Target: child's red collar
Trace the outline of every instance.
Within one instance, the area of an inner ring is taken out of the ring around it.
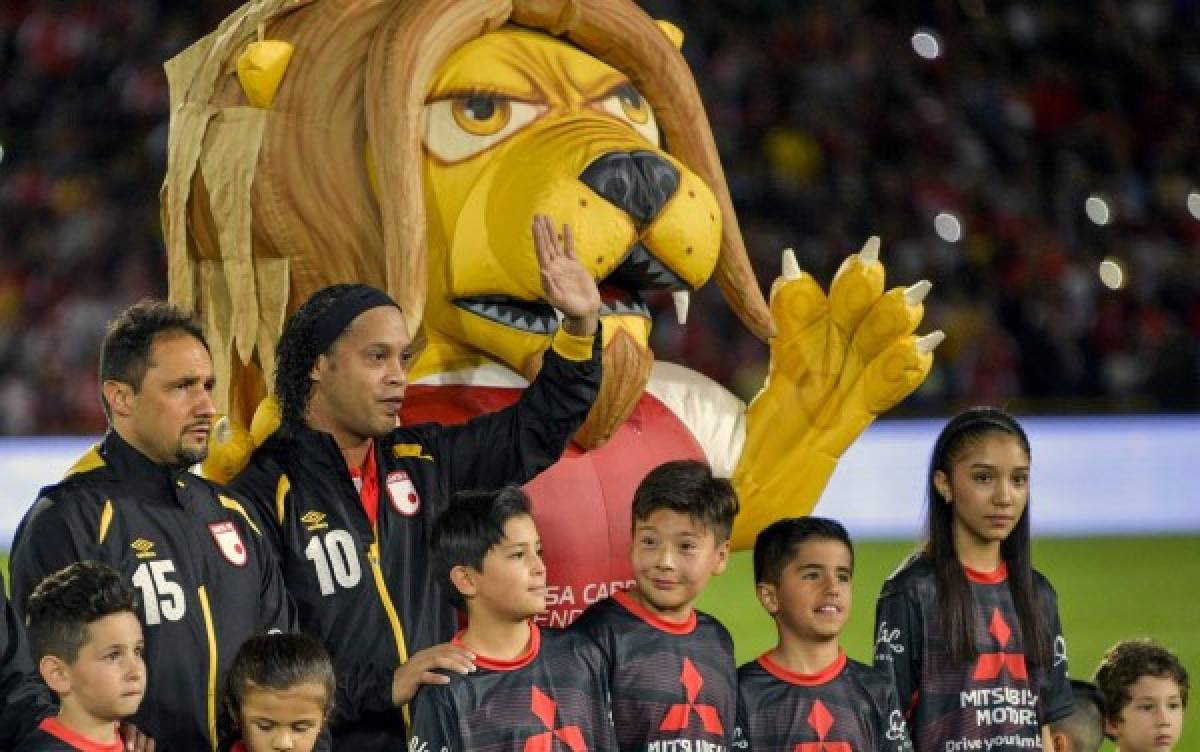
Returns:
[[[528,665],[537,655],[540,649],[540,630],[536,624],[528,622],[530,632],[529,647],[525,652],[513,659],[509,660],[494,659],[476,654],[475,663],[478,667],[498,671],[512,671]],[[452,643],[460,647],[470,650],[461,640],[465,630],[460,630],[452,639]]]
[[[1006,581],[1008,574],[1007,563],[1002,561],[996,569],[990,572],[984,572],[973,569],[963,564],[963,569],[966,576],[969,580],[978,584],[992,585],[999,584]]]
[[[800,686],[810,687],[822,685],[830,681],[840,674],[847,662],[847,657],[843,649],[839,646],[838,654],[834,661],[823,669],[816,673],[810,674],[797,673],[789,670],[770,658],[770,651],[763,653],[758,659],[758,663],[769,673],[779,679],[788,683]]]
[[[51,716],[44,719],[40,722],[38,728],[48,734],[55,737],[70,746],[83,752],[121,752],[125,746],[119,731],[114,731],[114,741],[109,744],[98,743],[61,723],[56,717]]]
[[[671,621],[655,614],[648,609],[626,592],[621,591],[611,594],[614,600],[636,616],[651,626],[670,634],[679,635],[690,634],[695,628],[697,624],[697,616],[694,608],[688,618],[681,622]]]

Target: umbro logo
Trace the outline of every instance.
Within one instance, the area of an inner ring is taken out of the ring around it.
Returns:
[[[328,528],[328,523],[326,522],[327,514],[314,510],[310,510],[300,517],[300,520],[304,525],[308,532],[314,532],[323,529]]]
[[[152,542],[143,538],[138,538],[129,545],[134,550],[136,558],[143,559],[148,559],[157,557],[157,553],[154,549],[155,544]]]

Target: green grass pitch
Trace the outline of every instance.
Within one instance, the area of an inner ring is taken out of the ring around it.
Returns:
[[[1152,636],[1177,653],[1189,671],[1194,688],[1200,676],[1200,537],[1173,537],[1085,538],[1041,539],[1034,542],[1034,566],[1048,578],[1057,591],[1072,676],[1090,679],[1104,651],[1119,639]],[[753,595],[751,557],[748,552],[734,555],[725,574],[713,579],[701,599],[700,608],[718,617],[735,637],[738,663],[750,660],[775,644],[775,628]],[[869,664],[872,656],[874,605],[882,582],[914,547],[912,542],[873,542],[856,545],[855,600],[848,626],[843,635],[843,644],[849,656]],[[1192,698],[1185,716],[1184,732],[1177,752],[1200,752],[1200,714]],[[1106,742],[1105,751],[1114,747]]]
[[[1103,652],[1118,639],[1151,635],[1175,651],[1190,670],[1194,685],[1200,676],[1200,537],[1123,538],[1041,539],[1035,543],[1035,566],[1047,576],[1057,591],[1073,677],[1090,678]],[[721,619],[735,637],[739,664],[753,658],[774,644],[775,630],[754,596],[749,553],[735,554],[726,573],[712,581],[699,606]],[[867,663],[871,659],[874,603],[883,580],[914,547],[911,542],[869,542],[856,546],[855,601],[843,643],[850,656]],[[1200,752],[1200,715],[1193,700],[1188,710],[1179,752]],[[0,554],[0,565],[7,575],[7,554]]]

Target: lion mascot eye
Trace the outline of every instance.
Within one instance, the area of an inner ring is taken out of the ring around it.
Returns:
[[[540,106],[492,94],[470,93],[437,100],[426,105],[426,126],[424,142],[426,149],[435,157],[444,163],[456,163],[472,157],[505,140],[537,119],[544,109]]]
[[[602,111],[630,125],[644,138],[655,146],[659,146],[659,133],[657,123],[650,105],[630,83],[623,83],[597,102]]]
[[[512,113],[512,107],[509,101],[483,95],[472,95],[452,100],[451,109],[455,122],[467,132],[481,136],[489,136],[499,132],[509,123]]]

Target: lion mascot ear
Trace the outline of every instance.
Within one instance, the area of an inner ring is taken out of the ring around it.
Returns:
[[[684,35],[681,29],[669,21],[660,19],[654,22],[677,50],[682,50]]]
[[[262,109],[270,109],[295,50],[294,45],[282,40],[268,40],[264,38],[264,25],[260,24],[257,32],[258,40],[248,45],[245,51],[237,58],[236,65],[237,76],[248,101],[255,107]]]

